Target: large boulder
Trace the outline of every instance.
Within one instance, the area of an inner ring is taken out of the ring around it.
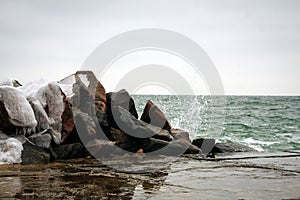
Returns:
[[[4,130],[9,128],[14,129],[18,128],[25,133],[31,133],[37,125],[37,121],[35,117],[33,109],[32,109],[30,104],[27,100],[23,93],[19,90],[13,87],[7,86],[0,86],[0,129]]]
[[[134,101],[130,96],[128,92],[124,89],[117,92],[111,92],[106,94],[107,104],[106,102],[107,107],[106,108],[106,112],[108,116],[109,125],[116,128],[118,127],[115,122],[114,118],[114,114],[112,111],[112,107],[119,106],[127,110],[137,119],[138,117],[137,111],[136,110]]]
[[[78,108],[82,111],[92,115],[99,110],[105,111],[106,107],[106,94],[105,89],[101,83],[97,79],[93,72],[89,71],[79,71],[74,74],[67,77],[60,81],[59,80],[59,84],[61,88],[71,102],[74,107]]]
[[[173,138],[168,131],[144,122],[135,118],[130,112],[122,107],[118,106],[114,106],[112,109],[113,115],[117,125],[118,125],[118,129],[120,129],[121,130],[133,140],[143,143],[145,139],[153,137],[154,138],[161,139],[167,141],[171,141]]]
[[[171,126],[166,116],[165,115],[152,101],[148,100],[143,111],[141,118],[141,120],[152,125],[160,127],[169,131],[170,131],[171,127]]]
[[[47,164],[49,163],[51,158],[50,153],[45,150],[44,148],[40,147],[39,147],[28,142],[25,143],[23,145],[24,150],[23,148],[21,159],[22,157],[22,164]]]
[[[62,131],[66,136],[71,132],[74,126],[73,117],[70,105],[69,105],[64,94],[57,83],[45,80],[41,78],[40,80],[31,82],[19,88],[25,95],[27,99],[30,103],[33,110],[38,123],[36,128],[38,132],[50,129],[52,130],[52,135],[53,139],[56,144],[60,144],[63,140],[62,139]]]

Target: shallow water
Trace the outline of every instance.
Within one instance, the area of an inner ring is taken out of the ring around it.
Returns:
[[[94,159],[76,159],[60,161],[46,165],[0,165],[0,199],[194,199],[242,199],[293,199],[300,198],[300,193],[299,189],[300,181],[300,167],[299,163],[300,153],[243,153],[219,157],[215,160],[204,160],[194,156],[190,157],[181,157],[174,161],[162,164],[158,164],[155,159],[151,162],[145,160],[145,167],[150,166],[157,167],[156,171],[149,173],[130,174],[114,170],[102,164],[98,161]]]

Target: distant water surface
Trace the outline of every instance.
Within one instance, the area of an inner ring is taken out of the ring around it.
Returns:
[[[170,121],[173,127],[182,128],[180,129],[188,130],[192,138],[214,138],[218,141],[231,141],[246,144],[260,151],[273,151],[296,150],[300,150],[300,96],[180,96],[158,95],[133,95],[138,112],[140,117],[147,100],[153,101],[166,115]]]

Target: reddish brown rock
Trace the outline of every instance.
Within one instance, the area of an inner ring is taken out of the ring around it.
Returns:
[[[64,107],[65,107],[64,111],[62,115],[62,142],[63,142],[67,139],[68,135],[72,132],[75,126],[73,113],[71,105],[64,94],[62,93],[64,97],[63,96]]]
[[[61,88],[68,98],[74,107],[79,108],[83,112],[90,114],[93,114],[99,110],[106,111],[106,94],[105,89],[101,83],[97,79],[93,72],[89,71],[79,71],[74,74],[67,77],[60,81],[59,82]],[[91,108],[92,103],[96,106]],[[92,110],[91,109],[95,109],[95,112]]]
[[[165,115],[152,101],[148,100],[144,109],[143,113],[141,117],[141,120],[145,122],[164,129],[169,131],[171,130],[171,126],[167,119],[167,118]]]

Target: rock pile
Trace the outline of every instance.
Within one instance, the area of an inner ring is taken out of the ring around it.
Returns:
[[[110,156],[114,154],[121,155],[128,153],[152,153],[168,155],[177,155],[181,153],[200,154],[203,141],[196,140],[192,142],[188,133],[182,130],[172,128],[166,116],[150,99],[146,104],[140,119],[139,120],[134,101],[126,90],[106,93],[105,89],[92,72],[88,71],[79,71],[58,82],[54,82],[42,79],[22,86],[19,82],[12,80],[0,82],[0,164],[7,163],[21,163],[25,164],[42,163],[48,163],[53,160],[89,156]],[[222,152],[220,144],[217,148],[217,152]]]

